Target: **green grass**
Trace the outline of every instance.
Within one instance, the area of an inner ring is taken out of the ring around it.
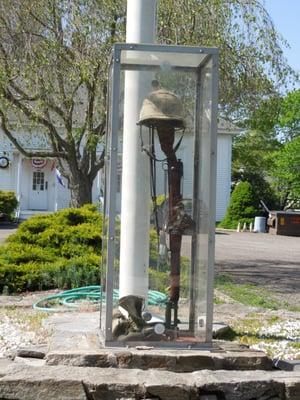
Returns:
[[[277,322],[281,320],[278,316],[271,316],[267,317],[263,314],[255,313],[249,313],[247,318],[239,319],[233,322],[229,330],[224,333],[225,334],[218,335],[217,339],[227,340],[232,341],[237,340],[241,344],[247,345],[249,346],[258,343],[263,339],[264,341],[269,343],[273,343],[282,338],[280,337],[271,336],[269,337],[261,336],[259,332],[262,327],[270,326]]]
[[[300,350],[300,342],[294,342],[289,345],[292,347]]]
[[[245,305],[255,307],[259,307],[274,310],[280,309],[282,304],[278,301],[273,298],[271,292],[267,290],[252,284],[238,284],[233,282],[231,278],[225,275],[221,275],[216,278],[215,283],[215,287],[224,293],[229,296],[234,300]]]

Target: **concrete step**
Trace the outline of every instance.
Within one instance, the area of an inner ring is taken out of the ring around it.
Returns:
[[[186,374],[151,369],[146,371],[135,369],[98,368],[62,366],[33,366],[14,363],[5,369],[5,375],[0,378],[0,399],[29,400],[82,400],[86,399],[99,400],[131,400],[135,399],[182,400],[294,400],[300,400],[300,372],[272,371],[226,371],[222,370],[214,371],[204,370]]]

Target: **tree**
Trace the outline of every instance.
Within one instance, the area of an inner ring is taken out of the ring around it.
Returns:
[[[107,84],[107,70],[112,42],[123,39],[125,27],[125,10],[123,1],[108,2],[103,0],[60,0],[2,0],[0,6],[0,110],[1,124],[3,131],[21,153],[28,157],[54,157],[58,159],[62,175],[68,179],[71,196],[71,205],[76,207],[91,202],[92,185],[98,170],[103,166],[104,152],[98,157],[97,146],[105,135]],[[31,125],[34,129],[39,129],[41,135],[45,135],[52,151],[29,152],[19,139],[14,129],[17,122],[19,127]]]
[[[253,109],[247,119],[245,119],[241,125],[244,128],[258,131],[273,137],[275,136],[283,142],[287,141],[292,139],[300,134],[300,89],[286,93],[286,95],[277,96],[267,99],[265,99],[257,104],[257,107]]]
[[[275,165],[273,176],[274,176],[277,189],[280,193],[282,206],[284,208],[300,207],[300,136],[298,136],[291,141],[286,143],[282,149],[276,154]]]
[[[277,152],[281,149],[282,145],[276,137],[275,133],[267,133],[259,131],[246,131],[234,138],[233,147],[232,179],[235,184],[241,181],[246,181],[250,183],[257,198],[263,200],[271,209],[275,209],[279,207],[279,201],[276,194],[271,184],[272,179],[271,178],[274,167]]]
[[[223,116],[238,120],[247,117],[249,111],[256,109],[263,99],[266,100],[277,96],[277,90],[280,85],[286,85],[290,78],[293,82],[298,77],[286,63],[281,46],[287,45],[286,41],[278,34],[270,17],[260,0],[235,0],[231,1],[221,0],[165,0],[159,2],[158,31],[160,42],[171,44],[214,46],[220,49],[220,82],[219,93],[220,111]]]
[[[280,127],[284,130],[284,135],[287,139],[291,139],[295,138],[300,135],[300,89],[288,93],[282,102],[280,110],[279,119],[279,123]]]
[[[249,182],[243,181],[245,182],[239,182],[235,187],[231,195],[230,201],[225,215],[219,226],[225,228],[231,228],[233,229],[237,227],[238,223],[244,224],[245,223],[251,223],[256,215],[260,215],[259,206],[259,200],[256,196]]]
[[[2,129],[18,150],[28,157],[54,157],[58,159],[62,174],[67,178],[71,192],[71,205],[78,206],[91,201],[92,184],[97,172],[103,165],[103,154],[99,157],[96,149],[105,134],[106,118],[107,74],[112,42],[124,41],[126,0],[2,0],[0,6],[0,116]],[[236,117],[245,114],[257,104],[258,98],[271,96],[276,92],[275,87],[284,83],[293,71],[286,65],[281,48],[284,42],[277,33],[265,9],[258,0],[236,0],[229,2],[225,0],[166,0],[159,2],[158,19],[158,35],[160,43],[209,46],[220,47],[220,110],[224,116]],[[20,127],[39,127],[41,134],[46,136],[52,151],[30,152],[20,142],[15,130],[16,121]]]

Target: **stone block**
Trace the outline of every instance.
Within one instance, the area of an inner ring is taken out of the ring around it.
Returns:
[[[16,353],[16,356],[20,357],[33,358],[44,359],[48,351],[48,347],[45,345],[37,346],[39,345],[36,346],[20,348],[19,348]]]
[[[189,353],[185,354],[181,354],[176,357],[176,366],[175,371],[180,372],[192,372],[196,370],[207,369],[213,370],[216,369],[215,357],[208,353],[209,354],[204,354],[200,352],[197,354],[189,355]]]
[[[46,366],[37,367],[27,366],[21,370],[20,365],[15,365],[5,376],[0,379],[0,398],[19,400],[76,400],[87,399],[84,385],[94,400],[147,399],[172,400],[176,399],[185,400],[207,400],[215,400],[212,396],[216,396],[218,400],[298,400],[299,386],[300,381],[295,373],[282,372],[250,371],[214,371],[204,370],[191,373],[178,373],[153,369],[147,370],[130,369],[74,367],[66,366]]]
[[[97,368],[108,368],[112,366],[112,362],[109,356],[110,355],[108,351],[95,352],[81,351],[64,351],[62,352],[58,351],[54,351],[48,353],[46,357],[46,365],[66,365],[73,366],[88,367],[92,366]]]

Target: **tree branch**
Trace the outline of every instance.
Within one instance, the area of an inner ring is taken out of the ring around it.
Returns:
[[[1,125],[2,128],[4,133],[17,149],[18,150],[25,156],[29,158],[35,157],[39,157],[43,158],[48,157],[52,157],[65,158],[67,154],[65,152],[51,151],[47,152],[43,151],[35,151],[37,152],[29,151],[25,150],[24,148],[14,136],[10,130],[9,129],[7,124],[7,120],[4,113],[2,109],[0,109],[0,113]]]
[[[23,112],[30,120],[34,120],[48,128],[49,132],[54,135],[57,141],[60,145],[66,149],[68,148],[68,143],[63,139],[59,136],[55,127],[50,121],[43,117],[36,114],[34,110],[30,108],[21,102],[20,100],[16,99],[9,89],[8,90],[7,88],[2,90],[2,92],[5,98]]]
[[[99,158],[99,161],[92,164],[92,167],[89,173],[90,178],[93,180],[94,180],[96,176],[98,171],[102,168],[104,167],[105,155],[105,150],[103,150]]]

